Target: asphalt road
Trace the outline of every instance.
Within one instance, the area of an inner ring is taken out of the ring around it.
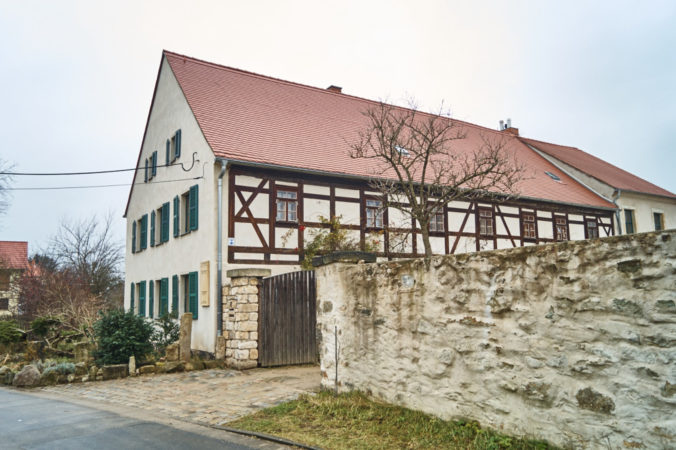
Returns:
[[[270,443],[209,428],[181,423],[167,424],[145,419],[137,414],[123,415],[107,410],[102,410],[85,405],[66,402],[4,388],[0,388],[0,449],[145,449],[254,449],[279,447]]]

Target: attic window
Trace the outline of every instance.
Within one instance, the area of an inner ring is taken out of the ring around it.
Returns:
[[[401,146],[395,145],[395,150],[402,155],[408,157],[410,156],[410,152],[405,148]]]
[[[547,171],[545,171],[545,175],[546,174],[555,181],[560,182],[561,182],[561,178],[555,174],[551,172]]]

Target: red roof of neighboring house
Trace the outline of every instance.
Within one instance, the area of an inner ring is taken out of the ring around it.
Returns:
[[[28,243],[24,241],[0,241],[0,268],[21,269],[26,269],[28,266]]]
[[[206,139],[216,156],[234,160],[362,177],[373,177],[377,172],[378,164],[372,160],[354,159],[349,156],[349,143],[357,139],[358,134],[367,124],[363,111],[377,102],[340,93],[281,80],[206,62],[165,51],[164,55],[169,63]],[[613,208],[612,204],[599,197],[563,173],[512,135],[457,120],[468,137],[457,142],[456,150],[469,155],[482,145],[482,136],[506,139],[507,150],[514,153],[518,161],[527,167],[527,178],[518,185],[520,196],[557,202],[606,208]],[[560,176],[562,182],[554,182],[545,171],[553,172]]]
[[[676,195],[626,171],[579,149],[574,147],[563,146],[531,139],[520,138],[525,142],[547,154],[615,188],[631,191],[669,197],[676,198]]]

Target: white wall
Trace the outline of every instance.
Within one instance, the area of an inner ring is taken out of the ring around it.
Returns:
[[[218,167],[214,165],[214,156],[199,127],[166,60],[162,64],[157,89],[141,151],[139,166],[127,213],[125,308],[130,306],[130,284],[169,277],[169,304],[171,309],[172,284],[170,277],[200,270],[200,262],[210,261],[210,301],[208,307],[199,306],[198,319],[194,320],[192,331],[192,349],[214,352],[216,327],[216,196],[215,186]],[[173,198],[186,192],[196,183],[199,187],[198,229],[175,239],[173,232]],[[178,165],[157,168],[157,174],[149,183],[144,183],[144,162],[154,151],[158,151],[158,165],[165,165],[165,143],[178,129],[182,130],[181,156],[178,161],[187,169],[191,167],[194,152],[197,160],[190,170],[186,172]],[[170,202],[170,241],[150,248],[150,213],[166,202]],[[131,254],[132,223],[144,215],[148,213],[148,245],[145,250]],[[180,285],[179,312],[184,313],[183,289]],[[159,292],[155,289],[155,318],[159,309]],[[149,307],[149,289],[146,285],[146,308]],[[135,294],[135,305],[138,310],[138,296]]]
[[[629,192],[623,191],[617,202],[621,209],[622,232],[626,234],[625,217],[625,209],[629,209],[634,210],[635,222],[635,232],[644,232],[655,231],[653,216],[655,212],[662,213],[664,217],[665,229],[671,229],[676,228],[676,199],[672,200],[667,198]]]

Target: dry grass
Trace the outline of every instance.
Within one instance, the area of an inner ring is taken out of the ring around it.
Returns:
[[[475,421],[444,421],[420,412],[375,401],[358,392],[336,396],[326,391],[314,396],[306,395],[296,400],[267,409],[227,424],[230,427],[269,434],[325,449],[526,449],[544,449],[555,448],[544,442],[519,439],[481,428]]]

